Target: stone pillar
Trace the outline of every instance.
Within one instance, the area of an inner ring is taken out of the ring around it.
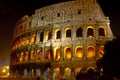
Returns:
[[[60,80],[63,80],[64,72],[64,68],[61,67],[60,70]]]
[[[37,48],[35,47],[34,51],[35,49],[35,60],[37,60],[37,56],[38,56],[37,52]]]
[[[83,45],[83,60],[86,60],[87,56],[87,44],[85,45]],[[85,44],[87,42],[85,41],[82,43]]]
[[[64,57],[64,49],[62,45],[60,47],[60,60],[62,61]]]
[[[46,30],[44,28],[43,32],[44,36],[43,42],[46,42]]]
[[[71,70],[71,80],[76,80],[75,71],[73,67]]]
[[[50,71],[49,80],[52,80],[53,74],[53,69],[55,68],[51,67]]]
[[[36,44],[38,44],[40,40],[40,33],[38,32],[36,32]]]
[[[75,58],[75,52],[74,45],[72,45],[71,49],[72,47],[72,62]]]
[[[42,50],[42,59],[40,60],[44,60],[45,50],[45,45],[43,45]]]
[[[96,41],[95,49],[96,57],[97,61],[99,58],[99,48],[100,46],[98,41]]]
[[[40,80],[43,80],[44,73],[43,69],[43,65],[41,68]]]
[[[31,41],[32,37],[32,33],[30,33],[30,46],[32,44]]]

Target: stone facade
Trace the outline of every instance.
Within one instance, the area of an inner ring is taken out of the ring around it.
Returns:
[[[103,51],[104,49],[104,44],[105,42],[113,39],[113,35],[110,26],[110,22],[109,18],[105,16],[96,0],[77,0],[73,1],[64,2],[56,4],[55,4],[48,6],[35,10],[35,12],[32,16],[28,16],[26,15],[17,22],[14,29],[13,40],[13,48],[10,56],[11,58],[10,62],[10,66],[11,76],[35,77],[39,77],[44,80],[47,80],[44,78],[48,78],[51,80],[61,80],[59,79],[64,78],[67,80],[74,80],[78,72],[83,69],[88,70],[86,69],[92,68],[96,71],[96,61],[100,58],[101,58],[104,53]]]

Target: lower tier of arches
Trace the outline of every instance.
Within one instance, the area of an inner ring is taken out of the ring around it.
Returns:
[[[10,70],[11,76],[18,77],[30,77],[28,78],[40,77],[40,80],[59,80],[63,79],[68,80],[75,80],[77,74],[80,73],[86,72],[90,69],[94,69],[92,70],[96,71],[96,62],[94,61],[86,61],[82,62],[76,61],[77,62],[72,61],[74,62],[69,61],[65,61],[63,62],[51,62],[43,63],[45,62],[41,63],[27,63],[12,65],[10,66]]]

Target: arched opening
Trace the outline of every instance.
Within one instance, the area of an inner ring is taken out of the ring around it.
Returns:
[[[89,46],[87,49],[87,58],[90,59],[95,58],[95,50],[93,46]]]
[[[42,59],[42,48],[41,48],[37,50],[37,59],[40,60]]]
[[[54,52],[54,59],[60,59],[60,48],[56,48]]]
[[[33,33],[32,36],[31,43],[34,44],[35,44],[36,40],[36,33]]]
[[[19,48],[19,41],[17,40],[15,40],[13,44],[13,50]]]
[[[51,59],[52,55],[52,51],[50,50],[53,50],[49,48],[48,50],[47,48],[45,55],[45,59]]]
[[[35,59],[35,50],[33,50],[35,49],[31,50],[30,55],[30,59],[33,60]]]
[[[64,72],[63,79],[67,80],[71,80],[71,69],[68,67],[64,69]]]
[[[16,43],[16,48],[19,48],[20,47],[20,43],[19,38]]]
[[[61,37],[61,30],[60,29],[56,29],[55,31],[55,35],[56,39],[60,39]]]
[[[29,52],[27,50],[25,53],[25,61],[28,61],[29,57]]]
[[[30,38],[29,34],[26,38],[26,45],[29,45],[30,43]]]
[[[32,69],[31,73],[32,72],[31,76],[34,77],[36,76],[36,72],[35,69]]]
[[[22,40],[21,44],[22,42],[22,46],[26,45],[25,44],[25,37],[23,37]]]
[[[28,70],[26,69],[25,68],[23,73],[24,77],[27,77],[28,74]]]
[[[65,29],[66,37],[71,37],[71,28],[67,28]]]
[[[76,37],[82,37],[82,28],[78,28],[76,32]]]
[[[52,80],[60,80],[60,69],[59,68],[55,68],[53,71],[53,75]]]
[[[93,67],[89,67],[87,70],[88,74],[91,74],[95,72],[95,68]]]
[[[94,31],[92,26],[89,26],[87,29],[87,37],[93,37],[94,35]]]
[[[40,35],[40,42],[42,42],[44,38],[44,32],[41,32]]]
[[[50,70],[51,72],[50,68],[48,68],[44,71],[43,76],[43,80],[49,80],[51,76],[50,75]]]
[[[77,76],[80,72],[81,68],[79,67],[75,69],[75,76]]]
[[[20,54],[18,52],[16,55],[16,61],[19,62],[20,60]],[[13,57],[13,59],[14,59],[14,58]]]
[[[22,46],[22,38],[20,38],[20,46]]]
[[[103,45],[99,47],[99,57],[101,58],[104,54],[104,46]]]
[[[18,42],[18,47],[20,47],[21,46],[20,39],[19,37]]]
[[[83,56],[83,51],[82,47],[76,47],[76,56],[75,54],[76,58],[82,58]]]
[[[41,74],[41,70],[42,69],[38,68],[36,70],[36,77],[39,77],[40,79]],[[38,80],[38,79],[37,78],[37,80]]]
[[[100,33],[97,35],[101,36],[105,36],[105,32],[104,28],[100,27],[98,31]]]
[[[71,57],[71,48],[67,47],[64,49],[64,58],[66,59],[70,59]]]
[[[23,61],[24,57],[24,53],[22,51],[20,54],[20,59],[19,57],[20,62]]]
[[[18,56],[15,52],[15,54],[10,56],[13,56],[11,58],[13,59],[11,61],[14,63],[18,62]]]
[[[50,31],[47,31],[46,36],[46,40],[48,40],[52,39],[52,31],[48,30]]]

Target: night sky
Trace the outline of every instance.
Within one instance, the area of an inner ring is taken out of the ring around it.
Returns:
[[[35,10],[48,5],[57,3],[59,2],[68,1],[70,0],[0,0],[0,37],[1,35],[0,40],[0,67],[4,65],[9,64],[9,59],[11,51],[12,40],[13,28],[16,22],[20,19],[25,15],[29,15],[29,16],[33,14]],[[120,11],[119,6],[120,6],[118,1],[120,0],[98,0],[99,3],[105,15],[108,16],[111,22],[110,21],[110,26],[112,30],[114,35],[116,36],[120,35]]]

